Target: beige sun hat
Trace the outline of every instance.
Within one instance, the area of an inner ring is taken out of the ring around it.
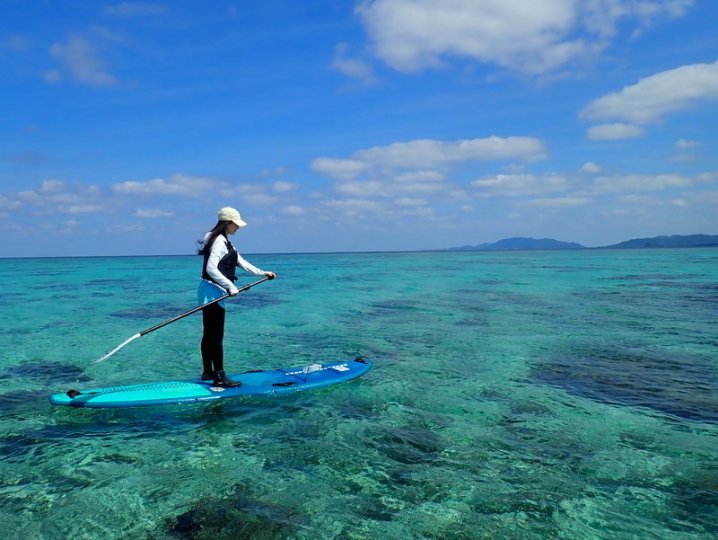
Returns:
[[[218,217],[219,221],[229,221],[234,223],[239,227],[243,227],[247,225],[247,224],[241,217],[240,213],[235,209],[231,207],[222,207],[218,212]]]

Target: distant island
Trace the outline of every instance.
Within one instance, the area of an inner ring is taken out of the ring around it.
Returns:
[[[487,243],[476,245],[468,245],[449,248],[450,251],[481,251],[504,250],[552,250],[575,249],[584,249],[584,246],[577,243],[559,241],[554,239],[537,239],[525,237],[516,237],[499,240],[493,243]]]
[[[718,235],[694,234],[696,235],[681,235],[659,236],[648,238],[631,239],[623,242],[605,247],[614,249],[627,248],[631,249],[638,248],[656,248],[701,247],[714,247],[718,246]]]
[[[587,249],[628,249],[651,248],[681,248],[704,247],[718,247],[718,235],[694,234],[696,235],[674,235],[632,239],[616,244],[591,248],[572,242],[566,242],[548,238],[538,239],[527,237],[515,237],[500,240],[496,242],[447,248],[439,251],[497,251],[520,250],[564,250]]]

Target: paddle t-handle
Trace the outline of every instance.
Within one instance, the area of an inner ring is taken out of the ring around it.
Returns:
[[[204,304],[196,307],[168,320],[146,329],[132,336],[103,356],[93,363],[100,363],[114,354],[132,341],[179,320],[199,311],[210,305],[220,302],[232,296],[228,293]],[[272,279],[268,276],[239,288],[237,294],[245,291],[265,281]]]

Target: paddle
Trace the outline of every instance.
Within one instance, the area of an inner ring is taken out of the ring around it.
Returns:
[[[134,335],[94,362],[95,363],[100,363],[134,340],[179,320],[205,308],[210,305],[217,303],[232,296],[228,293],[207,303],[196,307],[175,317],[144,330]],[[270,277],[265,277],[238,289],[238,294],[247,290],[261,283],[270,279]]]

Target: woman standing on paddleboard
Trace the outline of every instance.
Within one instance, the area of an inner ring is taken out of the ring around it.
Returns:
[[[202,278],[198,290],[198,304],[205,304],[228,293],[231,297],[237,295],[239,291],[233,282],[237,279],[235,270],[238,266],[248,273],[273,279],[276,273],[262,270],[243,259],[227,237],[236,233],[238,229],[247,225],[235,208],[225,207],[218,210],[218,222],[204,237],[199,243],[198,254],[203,256]],[[203,335],[201,343],[201,350],[203,365],[202,381],[211,381],[218,386],[231,387],[240,386],[240,382],[231,380],[225,373],[223,363],[223,344],[225,315],[224,302],[219,302],[203,308]]]

